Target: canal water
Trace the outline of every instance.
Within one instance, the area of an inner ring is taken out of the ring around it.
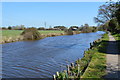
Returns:
[[[3,48],[2,57],[2,77],[5,78],[44,78],[53,77],[51,76],[57,72],[55,71],[60,71],[66,69],[66,65],[76,61],[78,58],[82,58],[83,56],[84,51],[88,49],[90,46],[90,42],[92,42],[95,40],[96,40],[101,37],[104,32],[103,32],[97,31],[99,32],[91,33],[83,33],[75,35],[69,35],[52,37],[48,37],[44,39],[40,40],[32,41],[23,41],[10,43],[2,44],[2,50]]]

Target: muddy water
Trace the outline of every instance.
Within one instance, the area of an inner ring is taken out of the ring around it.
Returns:
[[[90,47],[89,43],[94,41],[101,37],[101,34],[103,34],[103,32],[98,32],[94,33],[83,33],[75,35],[65,36],[49,37],[41,40],[33,41],[25,41],[10,43],[3,44],[2,60],[2,77],[5,78],[43,78],[52,77],[53,73],[54,75],[56,71],[60,71],[65,69],[67,64],[71,64],[69,63],[74,62],[79,58],[82,58],[83,56],[83,52],[88,48]]]

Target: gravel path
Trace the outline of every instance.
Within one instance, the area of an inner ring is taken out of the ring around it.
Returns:
[[[114,80],[120,80],[120,70],[119,61],[120,55],[118,54],[120,54],[118,50],[117,43],[116,41],[112,35],[111,36],[109,32],[109,41],[107,49],[107,57],[106,55],[107,59],[107,70],[106,68],[107,75],[104,77],[107,78],[114,78]],[[108,79],[108,80],[109,80],[110,79]]]

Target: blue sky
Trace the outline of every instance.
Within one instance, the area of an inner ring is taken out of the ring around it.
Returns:
[[[94,23],[93,17],[97,16],[99,6],[103,4],[103,2],[3,2],[2,5],[2,26],[12,26],[19,25],[23,24],[24,25],[27,27],[44,27],[44,23],[45,21],[47,25],[47,29],[49,26],[53,26],[62,25],[68,27],[75,25],[78,26],[82,25],[86,23],[88,23],[90,25],[98,25]]]

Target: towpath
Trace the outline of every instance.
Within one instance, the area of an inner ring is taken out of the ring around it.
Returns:
[[[107,76],[106,74],[105,78],[109,78],[111,80],[111,79],[114,80],[120,80],[120,61],[119,57],[120,59],[120,54],[118,48],[117,43],[114,37],[109,33],[108,36],[109,36],[109,40],[107,50],[107,56],[106,54],[107,60],[107,70],[106,68]]]

